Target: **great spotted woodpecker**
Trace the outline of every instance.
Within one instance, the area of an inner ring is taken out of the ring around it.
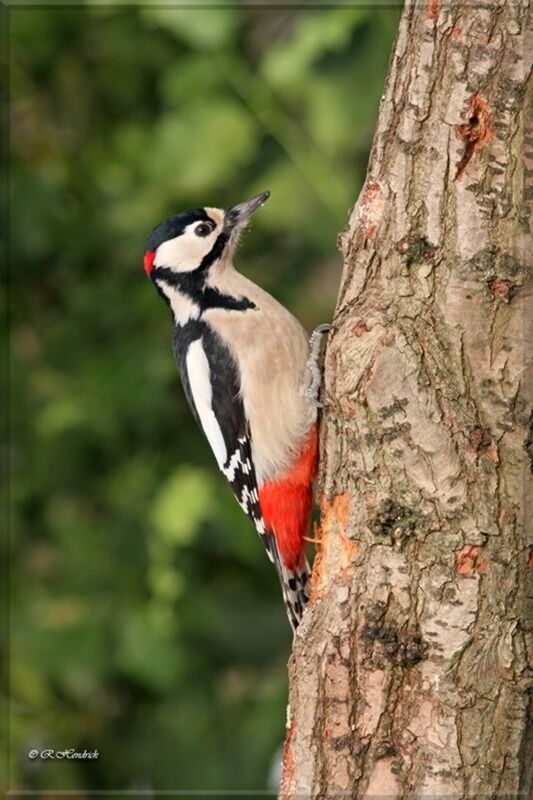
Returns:
[[[270,295],[234,269],[233,257],[240,234],[252,215],[270,196],[266,191],[248,201],[227,209],[204,207],[177,214],[158,225],[150,235],[144,257],[145,271],[172,312],[174,353],[187,401],[240,505],[255,526],[278,573],[290,623],[296,630],[309,596],[309,566],[305,552],[305,538],[309,524],[312,501],[312,483],[317,469],[317,453],[316,368],[307,365],[309,349],[306,333],[296,318]]]

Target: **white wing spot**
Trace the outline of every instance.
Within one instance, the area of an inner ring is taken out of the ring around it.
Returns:
[[[227,479],[231,482],[234,480],[235,474],[236,469],[239,464],[241,455],[239,450],[236,450],[231,457],[229,462],[227,466],[223,468],[223,472]]]

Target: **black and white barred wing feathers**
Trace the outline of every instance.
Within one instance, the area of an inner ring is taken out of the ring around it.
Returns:
[[[239,436],[236,447],[222,471],[230,485],[239,505],[253,523],[262,540],[269,557],[272,562],[276,561],[275,551],[277,550],[274,538],[266,529],[260,506],[257,482],[251,454],[251,440],[248,426],[243,435]]]

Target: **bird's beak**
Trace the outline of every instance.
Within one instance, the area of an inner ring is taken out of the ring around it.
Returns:
[[[236,228],[241,228],[245,226],[251,217],[266,201],[270,195],[270,191],[265,191],[249,200],[226,209],[225,216],[225,226],[229,232]]]

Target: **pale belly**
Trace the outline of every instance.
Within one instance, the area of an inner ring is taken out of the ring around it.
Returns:
[[[305,369],[308,352],[307,336],[299,323],[290,313],[270,315],[267,310],[257,309],[244,313],[213,309],[204,316],[235,357],[236,363],[241,366],[241,396],[250,427],[253,457],[258,483],[274,479],[289,469],[307,441],[310,430],[316,419],[316,408],[305,398]]]

